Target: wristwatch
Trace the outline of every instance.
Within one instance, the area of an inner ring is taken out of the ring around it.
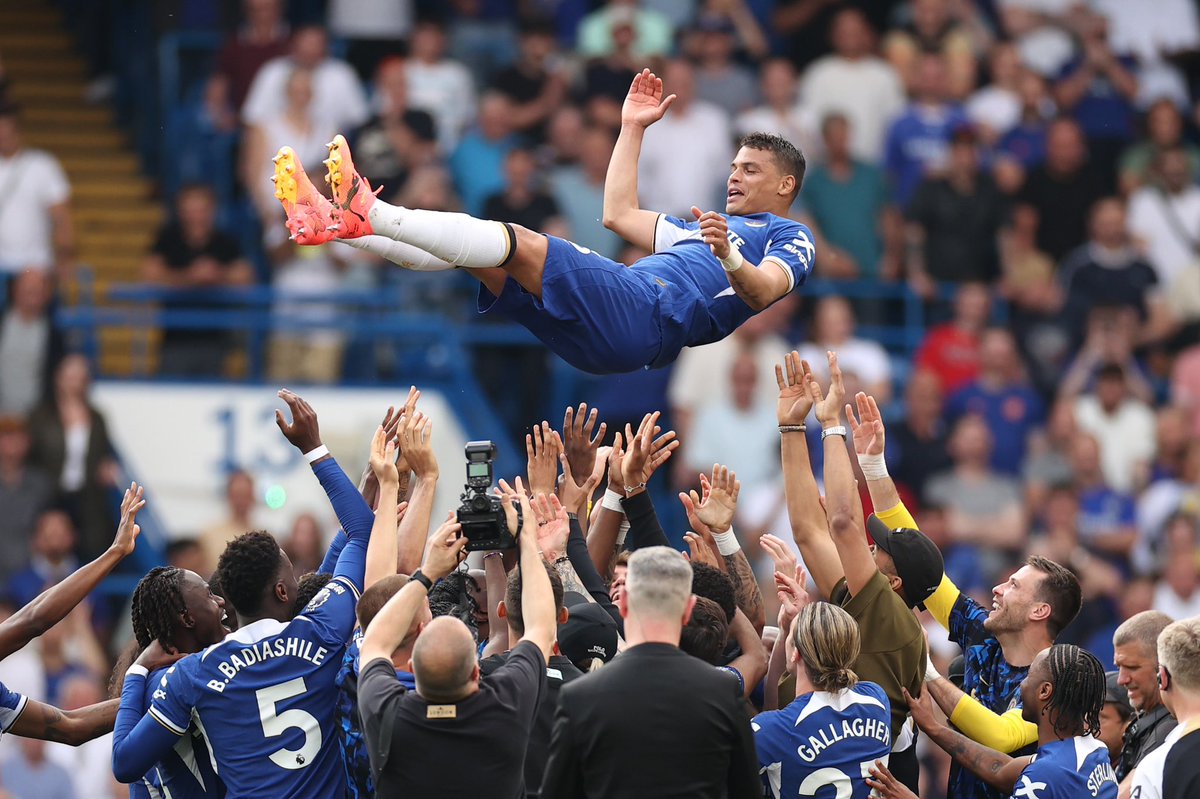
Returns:
[[[434,583],[419,569],[413,572],[410,576],[408,582],[419,582],[424,586],[427,592],[431,591]]]
[[[821,437],[822,441],[829,436],[836,435],[846,438],[847,436],[847,427],[840,425],[831,427],[822,430]]]

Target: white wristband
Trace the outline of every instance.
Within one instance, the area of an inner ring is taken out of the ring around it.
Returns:
[[[737,246],[730,242],[730,254],[724,258],[719,259],[725,271],[729,273],[735,272],[741,268],[744,262],[744,258]]]
[[[619,526],[617,534],[616,543],[618,548],[622,547],[626,539],[627,534],[630,528],[630,524],[627,519],[623,519]]]
[[[885,479],[889,476],[884,454],[874,455],[867,454],[858,456],[858,461],[864,476],[868,481]]]
[[[600,505],[604,508],[624,515],[624,510],[621,502],[623,497],[620,493],[607,488]]]
[[[718,550],[722,556],[730,556],[740,551],[741,547],[732,527],[726,533],[713,533],[713,537],[717,545]]]
[[[925,682],[931,682],[942,677],[942,676],[933,665],[931,658],[927,657],[925,674],[924,679]]]
[[[330,454],[328,448],[323,444],[304,454],[304,457],[310,465],[320,458]]]
[[[144,666],[135,663],[130,665],[127,670],[125,676],[127,678],[131,676],[136,676],[147,677],[150,671]]]

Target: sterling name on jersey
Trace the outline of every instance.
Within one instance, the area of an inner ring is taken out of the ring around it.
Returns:
[[[662,310],[663,353],[677,352],[684,346],[696,346],[725,338],[756,312],[736,295],[722,266],[700,236],[699,223],[663,214],[658,217],[654,237],[654,256],[642,259],[632,266],[633,273],[649,279],[657,286]],[[728,239],[737,246],[748,263],[767,269],[781,269],[788,279],[788,292],[804,283],[813,266],[815,253],[812,234],[803,224],[768,213],[744,216],[721,215],[728,221]]]
[[[337,737],[335,709],[338,689],[334,683],[353,624],[358,592],[350,578],[337,577],[318,593],[302,613],[287,624],[271,619],[257,621],[230,634],[224,641],[179,662],[169,671],[163,687],[157,691],[148,713],[165,728],[182,735],[193,721],[209,744],[215,769],[231,797],[310,797],[328,799],[345,796],[345,780]]]
[[[772,797],[808,796],[818,799],[867,799],[871,791],[864,780],[876,759],[886,764],[891,750],[890,705],[882,687],[870,682],[859,682],[852,688],[835,693],[818,691],[798,697],[784,709],[761,713],[752,720],[752,727],[764,784]]]
[[[1118,785],[1106,745],[1094,737],[1081,736],[1051,743],[1040,747],[1030,763],[1019,776],[1012,795],[1012,799],[1117,799]]]

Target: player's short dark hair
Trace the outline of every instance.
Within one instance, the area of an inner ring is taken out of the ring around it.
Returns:
[[[1124,367],[1120,363],[1112,362],[1106,362],[1096,371],[1096,380],[1114,380],[1124,382],[1126,376]]]
[[[231,603],[241,617],[255,616],[261,607],[267,591],[277,580],[283,557],[279,544],[269,532],[259,530],[245,533],[229,542],[219,558],[216,576],[224,592],[224,598]]]
[[[1082,602],[1081,589],[1078,579],[1069,569],[1043,556],[1030,556],[1025,563],[1044,574],[1036,592],[1036,598],[1051,607],[1051,613],[1046,627],[1052,639],[1076,618],[1080,610]]]
[[[699,597],[703,597],[714,601],[722,610],[725,614],[727,624],[732,623],[737,607],[735,587],[730,577],[719,569],[704,563],[692,562],[693,579],[692,584],[692,593]]]
[[[360,628],[365,631],[376,616],[387,602],[406,585],[409,580],[409,576],[404,574],[394,574],[382,578],[363,592],[356,606],[356,615]]]
[[[725,618],[725,611],[714,601],[705,597],[698,596],[687,624],[682,628],[679,647],[684,652],[713,665],[718,665],[718,661],[725,649],[728,637],[729,625]]]
[[[333,578],[332,574],[320,572],[309,572],[301,577],[298,582],[297,595],[293,607],[292,616],[299,615],[320,590],[326,586]]]
[[[428,598],[431,614],[435,618],[441,616],[453,616],[463,622],[477,641],[479,636],[477,624],[473,618],[478,606],[468,587],[478,587],[477,581],[464,570],[455,570],[438,582],[428,594]]]
[[[740,138],[738,142],[738,148],[747,148],[764,151],[771,153],[779,169],[785,174],[794,176],[796,183],[793,198],[800,190],[806,173],[806,160],[803,154],[797,147],[787,140],[777,135],[763,132],[753,132]]]
[[[138,582],[131,599],[132,611],[131,616],[134,635],[140,651],[157,639],[165,647],[175,647],[174,635],[177,624],[186,608],[181,589],[182,569],[168,566],[154,567]]]
[[[515,568],[508,574],[504,599],[507,618],[508,623],[519,636],[523,636],[525,631],[522,606],[523,584],[521,568]],[[564,601],[564,589],[561,578],[551,565],[542,561],[551,585],[555,610],[556,624],[561,614]],[[494,604],[495,600],[489,596],[489,602]]]
[[[1053,685],[1053,692],[1044,709],[1058,735],[1095,735],[1100,731],[1099,715],[1104,704],[1106,689],[1106,678],[1103,667],[1095,656],[1078,646],[1067,644],[1056,644],[1047,651],[1046,666],[1049,671],[1049,680]]]

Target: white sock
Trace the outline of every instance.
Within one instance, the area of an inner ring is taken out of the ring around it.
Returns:
[[[369,235],[358,238],[339,240],[344,244],[379,256],[403,268],[415,271],[441,271],[455,269],[454,265],[448,263],[415,246],[379,235]]]
[[[367,216],[375,233],[416,247],[453,265],[471,268],[489,268],[499,266],[509,255],[512,244],[508,232],[502,223],[476,219],[466,214],[410,209],[376,200]]]

